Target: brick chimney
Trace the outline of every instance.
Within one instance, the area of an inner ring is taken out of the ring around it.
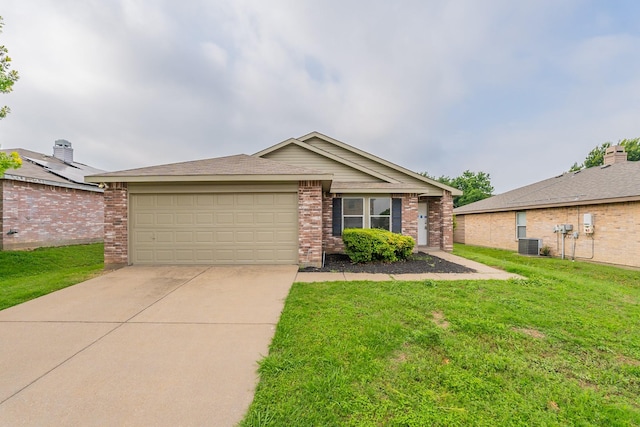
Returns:
[[[55,141],[53,149],[53,156],[58,159],[66,163],[73,163],[73,152],[72,145],[68,140],[60,139]]]
[[[627,154],[625,151],[624,146],[620,145],[614,145],[616,146],[611,146],[606,149],[604,159],[604,165],[610,165],[610,164],[626,162],[627,160]]]

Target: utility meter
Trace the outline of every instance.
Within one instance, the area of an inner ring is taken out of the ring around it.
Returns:
[[[593,215],[589,213],[587,213],[583,215],[583,221],[584,233],[587,234],[593,234],[594,232],[593,219]]]

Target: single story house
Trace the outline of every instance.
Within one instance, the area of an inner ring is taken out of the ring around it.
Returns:
[[[95,184],[85,183],[84,179],[86,175],[102,172],[101,170],[74,161],[71,143],[65,140],[57,140],[54,144],[52,157],[47,155],[20,148],[15,149],[1,150],[6,153],[17,152],[23,160],[21,168],[7,170],[0,178],[0,250],[30,249],[38,247],[101,242],[104,234],[103,227],[104,210],[103,191]]]
[[[628,162],[623,146],[613,146],[606,150],[604,165],[567,173],[454,209],[457,224],[453,240],[458,243],[514,250],[527,251],[526,246],[532,244],[535,253],[537,248],[547,246],[551,251],[551,255],[569,258],[584,259],[627,266],[640,267],[640,162]]]
[[[314,132],[302,137],[289,139],[252,155],[237,155],[93,175],[86,181],[101,184],[105,190],[105,262],[107,266],[134,264],[295,264],[303,266],[320,266],[324,254],[342,251],[341,231],[348,227],[380,227],[415,237],[419,245],[451,250],[453,242],[452,196],[461,194],[459,190],[449,187],[322,134]]]

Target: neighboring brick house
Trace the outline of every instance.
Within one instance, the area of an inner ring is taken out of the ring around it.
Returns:
[[[103,190],[94,184],[88,184],[84,182],[85,175],[98,173],[103,171],[73,161],[73,150],[69,141],[59,140],[55,142],[53,156],[50,156],[24,149],[15,149],[1,150],[8,153],[16,151],[24,161],[19,169],[8,169],[0,179],[0,250],[29,249],[46,246],[56,246],[99,242],[103,241],[103,229],[104,213]]]
[[[640,267],[640,162],[628,162],[623,147],[615,146],[606,150],[605,165],[567,173],[464,206],[454,209],[457,225],[454,235],[454,242],[513,250],[518,250],[519,238],[542,239],[541,246],[548,246],[553,256],[564,256],[568,258],[584,259],[627,266]]]
[[[144,264],[193,264],[202,263],[225,264],[298,264],[302,266],[320,266],[323,254],[342,251],[341,232],[346,227],[382,228],[412,236],[421,246],[451,250],[453,245],[452,196],[462,194],[459,190],[447,186],[319,133],[314,132],[299,138],[292,138],[252,155],[239,155],[101,174],[88,177],[88,182],[103,183],[105,188],[105,263],[109,265]]]

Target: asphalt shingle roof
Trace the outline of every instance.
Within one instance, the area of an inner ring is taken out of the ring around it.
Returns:
[[[454,209],[454,213],[459,214],[499,211],[550,206],[562,206],[583,204],[591,202],[609,202],[627,199],[640,199],[640,162],[634,162],[628,161],[570,172],[498,195]]]
[[[112,172],[98,175],[102,177],[137,177],[160,176],[192,176],[239,175],[319,175],[324,173],[316,170],[289,165],[279,162],[241,154],[232,156],[191,161]]]

